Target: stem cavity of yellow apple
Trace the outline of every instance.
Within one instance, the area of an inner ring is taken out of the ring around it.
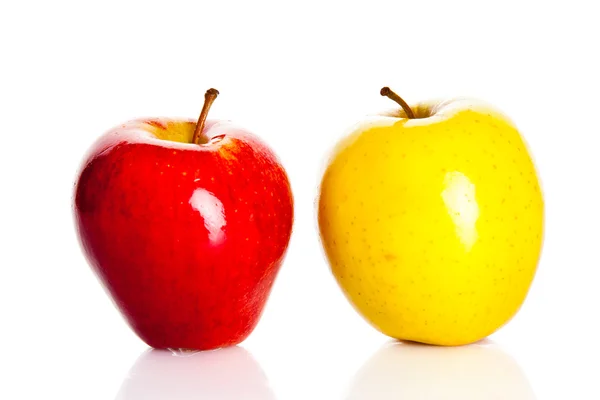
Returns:
[[[389,98],[399,104],[405,112],[408,118],[414,120],[415,116],[412,110],[408,104],[397,94],[388,87],[384,87],[380,90],[380,94]]]
[[[205,101],[197,122],[194,132],[192,142],[193,143],[198,145],[208,143],[209,139],[203,133],[203,131],[206,119],[211,106],[219,94],[219,90],[211,88],[206,91],[205,96]]]

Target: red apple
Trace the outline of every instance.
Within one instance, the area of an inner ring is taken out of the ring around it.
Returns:
[[[87,261],[133,331],[149,346],[160,349],[173,348],[205,350],[234,345],[244,341],[257,325],[287,250],[293,223],[293,197],[287,174],[274,152],[255,135],[226,121],[206,120],[207,112],[219,92],[211,88],[206,94],[204,107],[198,121],[163,118],[133,120],[111,129],[98,139],[83,162],[75,187],[73,206],[78,237]]]

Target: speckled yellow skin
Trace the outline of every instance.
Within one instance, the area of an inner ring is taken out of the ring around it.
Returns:
[[[420,104],[412,107],[419,119],[406,119],[402,111],[390,112],[360,124],[337,145],[323,174],[318,201],[318,220],[322,243],[334,276],[349,301],[361,315],[379,331],[394,338],[438,345],[460,345],[475,342],[493,333],[512,318],[523,303],[535,274],[543,243],[544,201],[536,169],[522,137],[510,120],[488,105],[470,100],[454,100],[441,103]]]

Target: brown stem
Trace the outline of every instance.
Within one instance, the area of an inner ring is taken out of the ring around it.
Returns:
[[[381,95],[389,98],[393,100],[399,104],[402,107],[406,114],[409,119],[413,119],[416,117],[415,116],[412,110],[408,104],[398,95],[394,92],[388,87],[383,87],[380,92]]]
[[[207,143],[208,139],[203,133],[203,131],[206,119],[211,106],[214,101],[219,94],[218,90],[211,88],[206,91],[205,96],[205,101],[197,122],[194,132],[193,136],[192,143],[196,144],[200,144]]]

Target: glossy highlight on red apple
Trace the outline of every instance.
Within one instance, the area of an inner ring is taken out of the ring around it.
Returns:
[[[111,298],[133,331],[148,345],[155,348],[206,350],[235,345],[245,340],[257,325],[286,254],[292,231],[294,212],[293,195],[286,171],[273,151],[255,135],[226,121],[206,120],[208,110],[219,92],[211,88],[206,94],[204,107],[198,121],[164,118],[136,119],[114,127],[96,141],[83,161],[74,190],[73,207],[76,229],[84,255]]]

